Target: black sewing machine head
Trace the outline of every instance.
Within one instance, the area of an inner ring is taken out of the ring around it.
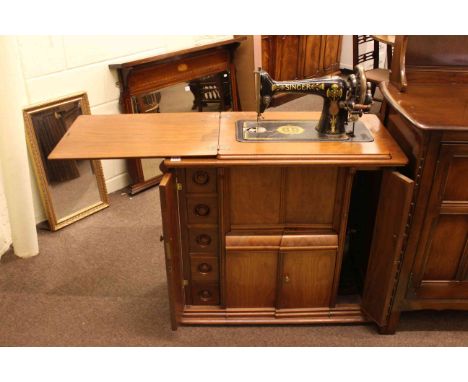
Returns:
[[[362,66],[356,66],[353,74],[349,75],[347,79],[336,76],[328,76],[304,80],[286,81],[274,81],[267,72],[260,69],[256,72],[257,110],[258,117],[268,107],[274,94],[279,93],[303,93],[319,95],[324,99],[322,113],[316,129],[320,135],[335,137],[340,137],[346,135],[345,125],[351,121],[356,121],[362,114],[370,109],[372,102],[372,97],[370,89],[370,85],[367,81]]]

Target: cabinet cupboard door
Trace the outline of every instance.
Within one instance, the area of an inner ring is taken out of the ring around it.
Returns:
[[[166,173],[161,180],[159,188],[160,196],[163,232],[165,251],[165,258],[169,297],[172,330],[175,330],[178,325],[179,319],[183,312],[184,302],[184,293],[182,283],[182,261],[179,243],[179,226],[177,214],[178,213],[177,202],[177,195],[175,175],[171,173]]]
[[[274,250],[272,251],[227,251],[226,256],[226,304],[227,308],[245,308],[274,307],[276,298],[277,270],[277,264],[278,252]]]
[[[278,308],[301,308],[328,307],[330,303],[336,257],[336,250],[312,250],[308,251],[289,251],[281,253],[282,260],[282,271],[280,277],[280,290],[278,304]]]
[[[303,58],[301,60],[303,64],[302,71],[302,77],[306,78],[309,77],[316,76],[322,69],[321,63],[322,49],[322,39],[326,36],[316,35],[309,35],[303,36],[302,43],[303,48],[302,53]]]
[[[292,36],[276,36],[275,53],[275,73],[272,75],[275,80],[293,80],[299,78],[298,67],[299,69],[299,60],[300,36],[290,35]]]
[[[414,269],[413,284],[413,292],[418,298],[468,299],[468,144],[443,144],[439,156],[439,163],[435,174],[433,187],[430,199],[426,224],[428,224],[429,229],[426,240],[422,241],[423,258],[418,269]]]
[[[396,172],[386,170],[383,175],[369,260],[363,294],[362,309],[380,326],[385,326],[387,320],[401,255],[405,233],[405,228],[408,217],[413,190],[414,181]]]
[[[332,35],[324,35],[322,42],[323,47],[322,60],[322,65],[321,63],[323,73],[330,73],[339,70],[339,63],[341,51],[341,44],[342,36]]]
[[[274,75],[275,53],[274,48],[275,36],[262,36],[261,41],[262,68],[273,76]]]

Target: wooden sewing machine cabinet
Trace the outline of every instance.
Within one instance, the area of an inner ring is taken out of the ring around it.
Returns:
[[[375,115],[366,115],[361,119],[375,139],[370,142],[238,142],[235,136],[236,120],[255,120],[256,114],[251,112],[195,113],[178,113],[142,115],[80,116],[49,158],[105,158],[166,157],[161,166],[164,173],[160,186],[160,192],[169,297],[173,330],[180,324],[284,324],[376,322],[379,327],[385,327],[390,312],[414,183],[395,169],[408,163],[406,156]],[[352,199],[362,201],[353,209],[366,214],[377,212],[373,231],[372,225],[366,238],[370,252],[363,255],[368,263],[362,293],[351,300],[339,292],[343,260],[346,253],[349,210]],[[374,208],[366,209],[361,197],[352,197],[354,176],[366,172],[382,175],[381,188],[377,188]],[[319,113],[265,112],[265,119],[294,120],[318,119]]]

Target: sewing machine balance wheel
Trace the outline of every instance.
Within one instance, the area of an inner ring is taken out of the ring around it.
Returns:
[[[358,81],[357,85],[357,92],[356,96],[358,96],[358,99],[360,104],[364,104],[366,100],[366,96],[370,87],[370,85],[367,81],[364,68],[362,65],[356,65],[355,69],[355,73],[357,77]]]

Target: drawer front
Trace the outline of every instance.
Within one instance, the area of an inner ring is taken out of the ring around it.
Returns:
[[[198,168],[192,169],[191,168],[186,170],[186,175],[187,193],[212,193],[216,192],[217,188],[216,175],[216,169],[202,169]]]
[[[217,224],[218,220],[218,214],[217,197],[192,197],[188,196],[187,199],[187,216],[189,224]]]
[[[189,248],[190,252],[207,252],[211,253],[216,254],[218,249],[218,238],[217,227],[209,228],[197,228],[189,228]]]
[[[218,259],[217,257],[213,257],[196,255],[192,255],[190,259],[191,263],[191,276],[193,281],[210,282],[218,282],[219,276],[219,270]]]
[[[197,283],[193,282],[191,287],[192,301],[193,305],[219,305],[219,285],[216,283]]]

